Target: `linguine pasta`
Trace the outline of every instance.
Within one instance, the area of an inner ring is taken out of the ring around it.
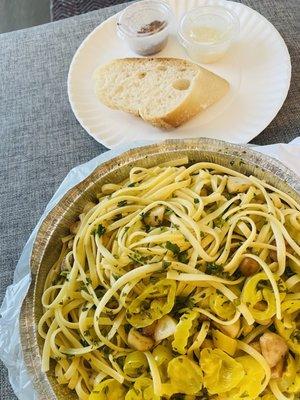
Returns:
[[[189,165],[187,157],[151,168],[132,167],[128,179],[121,184],[103,184],[97,203],[88,202],[79,218],[70,229],[70,235],[62,239],[62,250],[59,258],[48,273],[42,298],[44,313],[38,325],[38,332],[43,339],[42,366],[44,372],[53,367],[57,381],[75,391],[80,400],[218,399],[222,400],[297,399],[300,391],[300,333],[299,329],[300,291],[300,205],[287,194],[252,176],[247,176],[220,165],[205,162]]]

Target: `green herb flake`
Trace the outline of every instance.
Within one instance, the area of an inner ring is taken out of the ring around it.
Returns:
[[[150,232],[151,228],[151,226],[146,224],[145,227],[145,232],[148,233]]]
[[[171,264],[171,262],[165,261],[163,261],[162,264],[162,269],[167,269]]]
[[[177,258],[179,262],[186,264],[187,264],[189,260],[188,257],[188,252],[186,251],[181,252],[179,253]]]
[[[259,281],[256,286],[257,290],[262,290],[267,288],[271,288],[272,287],[270,282],[266,280],[264,281]]]
[[[225,220],[220,216],[220,217],[214,219],[213,222],[214,223],[214,227],[218,227],[220,228],[225,224]]]
[[[201,201],[197,198],[194,198],[194,203],[197,204]]]
[[[176,317],[174,318],[178,318],[188,309],[192,309],[195,305],[194,299],[191,297],[187,298],[189,297],[178,296],[176,298],[174,306],[171,312],[172,316]]]
[[[106,289],[102,287],[98,287],[95,289],[95,293],[98,299],[102,298],[106,292]]]
[[[106,230],[106,228],[101,224],[99,224],[97,228],[93,231],[94,236],[95,235],[97,234],[99,237],[105,234]]]
[[[233,305],[236,307],[240,306],[241,303],[239,299],[238,298],[233,300]]]
[[[81,341],[80,342],[83,347],[85,347],[89,346],[89,343],[83,338],[79,340]]]
[[[241,400],[243,398],[249,397],[249,393],[246,391],[244,392],[240,395]]]
[[[206,274],[210,275],[221,276],[224,272],[223,266],[212,263],[207,263],[205,271]]]
[[[146,264],[145,263],[145,257],[141,256],[138,252],[135,252],[133,255],[129,255],[129,258],[134,261],[142,265]]]
[[[115,215],[112,220],[115,222],[123,218],[123,215],[120,213],[119,213]]]
[[[123,200],[118,202],[118,207],[125,207],[123,206],[127,205],[127,200]]]
[[[166,249],[170,250],[174,255],[178,255],[180,253],[180,249],[178,245],[169,241],[167,241],[166,244]]]

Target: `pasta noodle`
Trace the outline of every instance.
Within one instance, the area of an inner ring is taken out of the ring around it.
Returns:
[[[38,324],[38,332],[43,340],[42,365],[43,372],[53,368],[58,382],[76,392],[80,400],[153,400],[179,398],[233,400],[256,400],[260,398],[293,399],[300,391],[299,372],[300,343],[299,319],[300,301],[300,205],[289,195],[252,176],[248,176],[208,161],[190,165],[186,156],[151,168],[132,167],[128,179],[118,184],[108,183],[102,186],[97,201],[88,203],[62,242],[61,254],[47,276],[42,298],[44,313]]]

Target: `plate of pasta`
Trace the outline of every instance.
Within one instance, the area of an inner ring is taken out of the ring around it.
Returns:
[[[166,141],[162,144],[131,150],[99,166],[89,177],[69,191],[44,220],[37,235],[31,259],[32,283],[24,302],[21,317],[21,338],[25,361],[40,399],[121,400],[241,400],[300,399],[300,214],[299,179],[292,172],[275,160],[244,147],[208,139]]]

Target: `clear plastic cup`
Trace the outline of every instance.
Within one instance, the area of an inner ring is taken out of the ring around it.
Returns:
[[[211,63],[215,62],[225,55],[230,46],[239,33],[239,21],[237,16],[227,8],[219,6],[204,6],[192,10],[185,14],[181,20],[178,31],[179,41],[185,48],[190,58],[198,62],[205,63]]]
[[[151,55],[159,52],[166,46],[171,26],[173,22],[173,15],[171,9],[168,4],[163,1],[155,0],[145,0],[128,6],[121,14],[117,23],[117,31],[119,36],[128,43],[129,47],[137,54],[145,56]]]

